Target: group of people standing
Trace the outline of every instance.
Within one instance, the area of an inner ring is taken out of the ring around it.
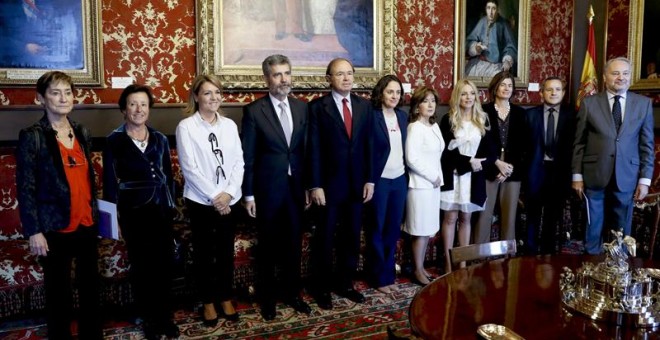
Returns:
[[[434,89],[422,85],[411,94],[409,115],[402,111],[403,84],[392,74],[379,79],[369,101],[352,92],[355,70],[349,59],[332,59],[325,73],[331,92],[307,104],[289,95],[292,87],[291,61],[284,55],[271,55],[261,65],[268,94],[244,107],[241,134],[235,122],[221,114],[222,86],[214,75],[199,75],[192,83],[185,117],[175,130],[180,165],[185,179],[184,196],[191,223],[196,283],[202,305],[199,312],[205,326],[214,327],[220,317],[235,321],[240,317],[232,300],[235,206],[240,200],[250,217],[255,218],[258,232],[257,261],[259,302],[263,319],[272,321],[277,315],[276,304],[279,299],[298,312],[309,314],[312,308],[302,299],[301,259],[303,212],[314,204],[318,212],[312,247],[313,269],[311,291],[320,309],[333,309],[332,292],[360,304],[366,297],[354,287],[363,225],[368,245],[367,266],[370,284],[383,295],[396,291],[394,256],[401,229],[410,235],[414,266],[413,279],[424,286],[435,278],[423,266],[429,239],[442,228],[446,272],[451,270],[447,249],[454,247],[456,232],[459,246],[471,243],[472,212],[479,212],[473,242],[489,242],[494,208],[499,200],[502,239],[516,239],[515,215],[521,189],[526,193],[527,222],[526,248],[531,253],[549,253],[556,252],[556,229],[562,206],[571,186],[588,200],[591,219],[587,234],[587,252],[599,252],[605,206],[613,203],[614,223],[629,234],[633,198],[645,198],[653,168],[653,124],[650,100],[628,92],[631,64],[621,57],[606,63],[604,78],[607,92],[586,99],[578,116],[562,105],[565,82],[553,76],[543,81],[541,88],[544,104],[526,111],[510,102],[515,89],[514,75],[505,70],[494,76],[488,89],[489,102],[481,106],[477,86],[469,80],[459,80],[451,93],[448,113],[435,123],[438,95]],[[20,132],[17,153],[17,180],[22,224],[33,253],[44,258],[49,338],[71,339],[71,260],[76,257],[81,316],[78,336],[85,339],[100,339],[97,233],[98,214],[90,153],[90,131],[68,118],[73,108],[73,82],[68,75],[57,71],[45,73],[37,82],[37,96],[46,111],[43,119]],[[125,122],[108,136],[103,156],[103,198],[117,203],[121,233],[127,245],[136,300],[147,338],[178,337],[169,304],[173,196],[170,150],[167,137],[147,125],[154,99],[149,86],[129,85],[118,99]]]

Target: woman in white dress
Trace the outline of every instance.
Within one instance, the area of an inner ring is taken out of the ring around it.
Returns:
[[[451,272],[451,265],[449,257],[449,249],[453,247],[458,220],[458,240],[461,247],[469,244],[471,227],[470,222],[472,212],[482,210],[486,199],[485,180],[482,169],[482,162],[494,161],[486,158],[487,153],[487,143],[483,142],[486,131],[489,127],[488,119],[480,104],[477,87],[469,80],[460,80],[455,86],[450,99],[450,110],[442,119],[440,126],[446,147],[442,157],[442,170],[444,175],[440,205],[444,213],[442,224],[442,233],[445,252],[445,272]]]
[[[440,161],[444,147],[444,142],[439,128],[435,121],[435,112],[438,95],[436,91],[427,87],[419,87],[412,95],[410,109],[410,123],[407,130],[408,137],[405,146],[405,157],[409,172],[409,188],[406,206],[407,210],[406,221],[403,230],[412,236],[412,248],[414,263],[413,281],[423,285],[428,284],[433,277],[424,269],[424,260],[430,236],[435,235],[439,229],[440,195],[440,186],[444,183]]]

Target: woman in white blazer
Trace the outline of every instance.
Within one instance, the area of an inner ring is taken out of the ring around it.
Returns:
[[[406,222],[402,230],[412,236],[412,249],[415,269],[412,277],[413,281],[421,285],[427,285],[433,278],[424,268],[424,261],[429,238],[437,233],[439,229],[440,197],[440,187],[443,183],[443,178],[440,160],[445,146],[439,127],[435,122],[435,112],[438,95],[434,89],[423,86],[415,90],[411,98],[410,123],[407,130],[408,136],[405,147],[405,156],[407,165],[409,169],[409,188],[406,206],[407,210]]]

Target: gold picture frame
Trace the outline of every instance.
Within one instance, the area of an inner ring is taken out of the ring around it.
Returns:
[[[468,53],[468,40],[475,41],[476,32],[475,28],[484,24],[486,20],[484,2],[478,1],[455,0],[455,22],[454,83],[465,78],[472,81],[479,87],[487,87],[494,74],[501,63],[491,63],[490,67],[482,68],[476,65],[480,61],[488,61],[486,57],[472,56]],[[527,87],[529,80],[529,64],[528,57],[529,53],[530,19],[530,1],[522,0],[500,0],[496,21],[502,19],[515,39],[515,42],[508,41],[502,45],[515,47],[517,55],[513,62],[512,71],[515,75],[516,87]],[[474,71],[481,68],[485,71]],[[497,53],[506,54],[499,51]]]
[[[39,2],[31,6],[34,12],[39,14],[39,16],[32,14],[29,9],[22,8],[12,15],[17,16],[24,16],[32,20],[36,17],[38,21],[50,23],[69,22],[73,16],[79,22],[79,26],[74,25],[76,31],[71,35],[67,35],[68,41],[62,44],[62,35],[54,34],[47,25],[42,32],[44,37],[53,37],[61,40],[45,46],[36,45],[40,52],[33,54],[44,53],[49,57],[44,57],[42,61],[35,57],[34,65],[29,67],[17,67],[0,64],[0,86],[33,86],[41,75],[50,70],[60,70],[71,76],[76,86],[86,86],[95,87],[103,85],[104,79],[102,70],[103,66],[101,27],[100,0],[80,0],[81,13],[77,13],[77,6],[75,11],[68,11],[62,10],[62,6],[66,6],[66,2],[59,3],[55,0],[52,4],[57,11],[40,9]],[[56,53],[73,53],[80,62],[80,66],[70,68],[58,66],[49,66],[52,60],[67,60],[59,57]],[[55,18],[49,17],[40,17],[45,13],[56,15],[64,13],[62,17]],[[68,52],[71,45],[74,52]],[[13,37],[1,37],[6,40]],[[13,57],[18,59],[22,57],[18,55]],[[81,47],[77,47],[82,39]]]
[[[658,6],[647,6],[648,3],[644,0],[630,0],[630,6],[629,34],[628,41],[628,57],[632,64],[631,84],[630,88],[636,90],[640,89],[651,90],[656,90],[660,89],[660,44],[657,43],[657,28],[660,27],[660,23],[656,20],[654,22],[655,26],[655,30],[644,27],[644,16],[649,17],[649,12],[651,9],[656,11],[650,14],[651,18],[658,18],[660,15],[660,9],[657,9]],[[648,54],[654,51],[647,51],[654,42],[657,50],[655,58],[649,58]],[[650,62],[654,65],[654,72],[649,72]],[[655,78],[649,78],[650,73]],[[644,39],[645,33],[648,38]]]
[[[267,50],[256,53],[246,62],[241,59],[241,63],[227,61],[229,47],[224,45],[223,34],[232,29],[230,21],[243,20],[235,18],[246,18],[246,15],[226,14],[227,9],[257,3],[264,1],[209,0],[196,0],[197,54],[197,74],[214,74],[220,77],[224,89],[257,90],[267,89],[262,76],[261,63],[268,54],[279,53],[289,56],[293,65],[294,89],[328,89],[328,83],[325,77],[326,64],[334,57],[331,53],[307,53],[309,57],[315,56],[316,65],[301,52],[291,56],[292,51],[286,48],[286,43],[302,45],[291,33],[285,38],[278,39],[284,48],[280,51]],[[356,89],[371,89],[381,77],[394,72],[394,62],[395,0],[369,0],[373,7],[372,29],[373,35],[372,64],[365,66],[356,65],[355,83]],[[273,26],[263,35],[256,27],[248,33],[254,36],[249,39],[239,40],[238,44],[256,41],[265,44],[273,42],[275,33]],[[257,11],[261,15],[272,15],[273,7]],[[328,2],[320,0],[317,4],[327,6]],[[312,44],[317,36],[312,34]],[[329,35],[317,35],[324,38]],[[273,1],[265,1],[271,5]],[[268,20],[263,20],[265,26]],[[312,12],[317,16],[319,12]],[[237,44],[232,44],[232,49]]]

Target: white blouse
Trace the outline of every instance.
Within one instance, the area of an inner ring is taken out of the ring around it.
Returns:
[[[176,140],[179,162],[185,181],[183,196],[200,204],[207,205],[212,205],[212,199],[224,191],[232,196],[231,205],[239,201],[242,195],[241,187],[244,173],[243,151],[237,127],[234,121],[216,113],[217,119],[213,125],[203,120],[199,112],[197,112],[191,116],[182,120],[178,125],[176,131]],[[215,139],[211,139],[211,133],[215,134]]]

